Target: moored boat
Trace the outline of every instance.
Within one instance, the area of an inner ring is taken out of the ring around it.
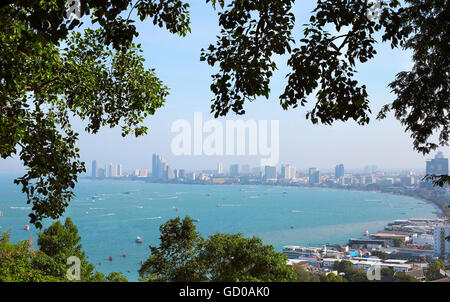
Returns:
[[[138,236],[136,239],[137,244],[138,243],[142,243],[142,238]]]

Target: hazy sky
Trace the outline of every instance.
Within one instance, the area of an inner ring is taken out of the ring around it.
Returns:
[[[141,43],[147,67],[156,69],[157,74],[171,90],[165,106],[157,111],[155,116],[149,118],[144,122],[149,128],[149,135],[139,138],[130,137],[122,138],[119,129],[103,129],[96,136],[84,133],[84,122],[74,120],[74,127],[81,133],[78,145],[81,149],[82,160],[86,161],[89,170],[92,159],[96,159],[101,167],[107,162],[122,163],[125,172],[137,168],[151,168],[151,155],[155,152],[160,153],[171,166],[188,169],[215,168],[218,161],[223,162],[226,171],[231,163],[249,164],[253,166],[259,165],[260,156],[175,156],[171,151],[171,141],[177,134],[171,132],[171,125],[176,120],[188,120],[193,125],[194,112],[202,112],[204,121],[214,118],[209,112],[212,95],[210,91],[211,75],[215,71],[204,62],[199,62],[200,50],[215,42],[215,37],[219,31],[217,13],[202,1],[196,1],[191,6],[191,23],[192,33],[184,38],[171,35],[164,30],[154,27],[150,21],[136,23],[140,34],[136,42]],[[391,49],[389,45],[380,43],[377,47],[378,54],[375,59],[358,67],[358,81],[367,85],[370,98],[373,117],[369,125],[362,127],[351,121],[344,123],[336,123],[332,126],[316,125],[305,119],[307,108],[301,107],[287,111],[281,109],[278,99],[286,84],[285,77],[288,72],[286,65],[287,57],[276,57],[278,69],[271,83],[272,94],[268,101],[264,98],[245,105],[246,115],[237,117],[232,111],[226,119],[261,120],[279,120],[280,132],[280,163],[290,163],[301,169],[312,167],[329,170],[339,163],[343,163],[347,169],[359,169],[367,165],[376,165],[381,169],[424,169],[426,159],[434,156],[434,154],[424,157],[413,150],[410,135],[404,132],[404,127],[391,115],[386,120],[376,121],[375,117],[381,106],[392,101],[394,97],[386,86],[393,80],[396,73],[407,69],[411,66],[410,53]],[[301,36],[302,24],[307,23],[315,2],[302,1],[295,6],[296,23],[295,34],[297,38]],[[21,163],[16,159],[0,160],[0,173],[14,173],[23,171]],[[450,148],[440,148],[447,157],[450,153]],[[225,117],[220,120],[225,125]]]

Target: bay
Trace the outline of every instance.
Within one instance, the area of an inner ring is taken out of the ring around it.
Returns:
[[[121,271],[130,281],[137,281],[140,261],[145,261],[150,254],[148,245],[159,245],[159,226],[169,219],[188,216],[198,219],[197,228],[204,237],[217,232],[228,233],[241,233],[248,237],[256,236],[262,239],[264,243],[273,245],[278,252],[285,245],[320,246],[326,243],[339,243],[344,244],[352,237],[361,237],[364,231],[375,232],[381,229],[389,222],[396,219],[421,218],[434,217],[437,210],[433,205],[410,197],[372,192],[256,185],[200,185],[147,183],[142,181],[116,180],[100,180],[80,179],[75,190],[76,196],[60,220],[64,222],[64,217],[70,217],[78,228],[89,262],[95,265],[97,270],[106,274],[112,271]],[[26,204],[26,197],[12,181],[15,177],[8,175],[0,175],[0,211],[4,212],[0,220],[0,232],[9,231],[13,242],[28,239],[31,233],[36,248],[37,231],[32,225],[28,233],[23,228],[30,223],[28,216],[32,207]],[[51,219],[43,222],[44,228],[52,224]],[[144,240],[142,244],[135,243],[138,235]],[[107,260],[111,255],[112,261]]]

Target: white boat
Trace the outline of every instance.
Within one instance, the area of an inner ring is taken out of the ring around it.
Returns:
[[[136,239],[137,244],[138,243],[142,243],[142,238],[138,236]]]
[[[191,219],[195,222],[200,222],[200,219],[198,218],[193,218]]]
[[[29,225],[26,225],[24,229],[24,230],[29,231],[30,228]]]

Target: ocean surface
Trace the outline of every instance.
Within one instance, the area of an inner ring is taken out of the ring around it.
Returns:
[[[346,243],[350,237],[361,237],[364,231],[375,232],[381,229],[389,222],[396,219],[435,217],[437,208],[426,202],[409,197],[371,192],[272,186],[155,184],[138,181],[80,179],[75,189],[76,197],[67,209],[63,217],[70,217],[78,228],[89,262],[95,265],[97,270],[106,274],[112,271],[119,271],[132,281],[137,281],[140,261],[147,259],[150,254],[148,245],[159,245],[159,226],[169,219],[188,216],[199,219],[196,224],[203,237],[217,232],[230,233],[243,233],[246,237],[256,236],[262,239],[264,243],[273,245],[277,251],[281,252],[284,245],[320,246],[326,243]],[[29,231],[25,231],[24,227],[29,224],[30,205],[26,204],[26,199],[20,188],[12,183],[13,176],[0,175],[0,211],[4,212],[0,220],[0,232],[10,231],[12,242],[28,239],[31,233],[36,247],[37,231],[32,225]],[[144,240],[142,244],[135,243],[138,235]],[[51,224],[51,219],[43,222],[44,228]],[[111,255],[113,261],[107,261]]]

